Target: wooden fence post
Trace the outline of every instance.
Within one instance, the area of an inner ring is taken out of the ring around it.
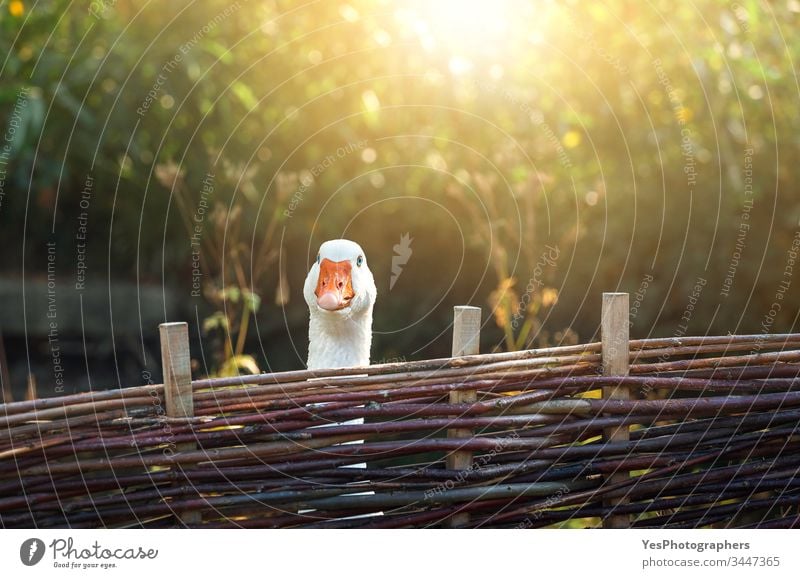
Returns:
[[[629,372],[629,293],[603,293],[601,322],[602,368],[604,376],[627,376]],[[604,429],[604,439],[609,442],[618,442],[629,441],[629,426],[618,426]],[[630,395],[627,386],[619,385],[602,387],[603,399],[629,400]],[[603,527],[608,528],[630,528],[630,517],[626,515],[612,515],[603,519]],[[628,471],[607,476],[607,483],[614,483],[626,480],[629,476]],[[620,505],[628,502],[625,498],[608,501],[607,505]]]
[[[191,377],[191,367],[188,332],[188,325],[185,321],[159,324],[164,388],[165,409],[167,416],[181,418],[194,416],[193,399]],[[178,513],[179,518],[185,525],[200,524],[202,518],[199,511],[187,511]],[[188,451],[196,449],[196,443],[192,442],[176,444],[175,451]]]
[[[467,355],[474,355],[479,353],[479,344],[481,317],[481,311],[480,307],[464,306],[455,306],[454,313],[452,351],[452,356],[457,357]],[[447,458],[447,469],[452,470],[466,470],[472,467],[474,454],[470,451],[452,451]],[[461,390],[450,392],[449,401],[454,404],[475,402],[477,398],[476,390],[468,391]],[[473,431],[469,429],[453,428],[448,431],[448,438],[467,438],[472,437]],[[469,521],[469,513],[460,513],[451,517],[449,523],[450,527],[460,527]]]

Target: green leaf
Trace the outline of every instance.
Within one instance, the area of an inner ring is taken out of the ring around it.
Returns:
[[[239,355],[230,358],[224,362],[217,374],[221,377],[234,377],[243,374],[249,374],[254,375],[260,373],[260,371],[253,357],[249,355]]]
[[[245,107],[249,109],[255,109],[258,103],[258,101],[252,91],[251,88],[242,82],[237,82],[232,85],[231,89]]]
[[[229,330],[229,324],[226,316],[221,312],[217,312],[203,320],[203,333],[209,333],[215,329],[219,328],[225,331]]]
[[[246,308],[255,314],[259,310],[261,303],[261,299],[259,295],[250,291],[246,289],[243,292],[243,300]]]
[[[229,301],[233,303],[238,303],[241,297],[241,293],[240,289],[236,286],[229,286],[222,290],[222,298]]]

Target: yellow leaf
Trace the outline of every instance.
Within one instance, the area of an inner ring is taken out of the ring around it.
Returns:
[[[517,303],[518,299],[516,293],[513,289],[516,279],[512,277],[500,280],[497,288],[491,292],[488,298],[497,326],[501,328],[507,327],[511,322],[509,310],[512,303]]]
[[[260,373],[259,369],[253,357],[249,355],[238,355],[230,358],[224,362],[217,375],[220,377],[232,377],[250,374],[254,375]]]
[[[680,122],[685,124],[691,121],[693,117],[693,113],[691,109],[681,106],[675,113],[676,119]]]
[[[562,139],[563,145],[567,148],[574,148],[578,146],[582,141],[582,137],[581,133],[575,130],[571,130],[564,134]]]
[[[549,307],[555,304],[558,300],[558,293],[557,289],[548,287],[543,290],[541,295],[542,305],[545,307]]]
[[[373,112],[378,110],[382,107],[379,99],[376,93],[372,90],[367,90],[362,93],[362,102],[365,108],[369,112]]]

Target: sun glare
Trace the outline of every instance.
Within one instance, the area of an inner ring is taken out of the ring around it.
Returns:
[[[515,22],[515,10],[528,3],[515,3],[508,0],[431,0],[425,1],[402,2],[396,13],[398,20],[417,34],[423,48],[429,52],[440,51],[450,55],[450,70],[455,74],[462,74],[472,69],[474,61],[490,59],[499,56],[508,44],[509,36],[516,31]]]
[[[505,34],[509,27],[508,2],[493,2],[485,0],[440,0],[431,2],[426,5],[433,26],[447,34],[452,41],[471,43],[480,41],[488,36],[495,36]]]

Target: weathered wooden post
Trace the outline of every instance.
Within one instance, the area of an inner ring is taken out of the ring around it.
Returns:
[[[601,321],[602,361],[603,376],[627,376],[629,372],[629,293],[603,293]],[[629,426],[617,426],[604,429],[604,439],[609,442],[620,442],[629,441]],[[619,385],[603,386],[602,391],[603,399],[628,400],[630,396],[627,386]],[[630,528],[630,517],[626,515],[613,515],[605,518],[602,525],[606,528]],[[628,471],[607,476],[607,483],[614,483],[626,480],[629,476]],[[624,497],[607,502],[608,505],[620,505],[628,502]]]
[[[188,332],[188,325],[185,321],[159,324],[164,385],[165,411],[168,417],[178,418],[193,417],[194,413],[191,377],[191,365]],[[179,520],[188,525],[199,524],[202,518],[200,512],[194,511],[186,511],[178,514]],[[196,443],[192,442],[176,444],[175,451],[188,451],[196,449]]]
[[[452,357],[479,354],[481,311],[480,307],[464,306],[455,306],[454,313],[452,351]],[[473,463],[473,453],[469,451],[455,451],[450,453],[447,459],[447,469],[452,470],[467,470],[471,468]],[[450,392],[449,401],[454,404],[475,402],[477,398],[476,391],[472,390],[468,391],[462,390]],[[469,438],[473,436],[473,431],[469,429],[459,428],[448,429],[448,438]],[[457,527],[466,524],[469,520],[469,513],[461,513],[451,517],[449,523],[451,527]]]

